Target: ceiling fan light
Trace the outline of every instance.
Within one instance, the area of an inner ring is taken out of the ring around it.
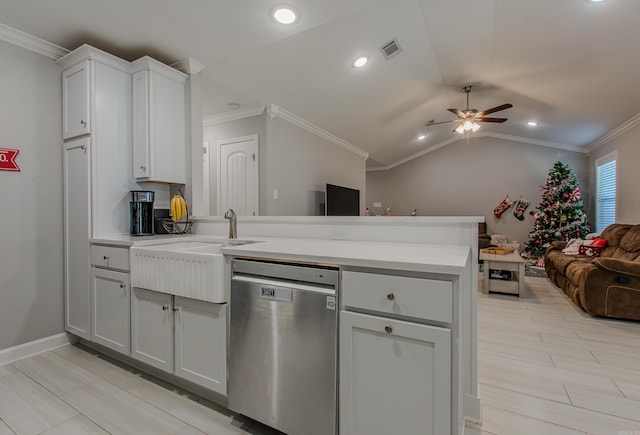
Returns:
[[[463,129],[464,131],[468,131],[473,129],[474,124],[472,121],[466,120],[463,125]]]
[[[464,124],[462,123],[454,130],[457,132],[461,134],[464,134]]]
[[[480,128],[480,124],[474,122],[472,126],[472,131],[475,132]]]

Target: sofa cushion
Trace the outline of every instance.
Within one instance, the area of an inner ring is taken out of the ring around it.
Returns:
[[[570,255],[562,254],[562,252],[555,250],[548,253],[545,259],[545,262],[549,261],[558,271],[559,273],[564,274],[568,265],[574,262],[591,262],[595,257],[582,256],[578,255]]]
[[[565,271],[565,275],[569,281],[579,287],[583,287],[587,276],[587,271],[598,266],[593,265],[590,259],[579,258],[567,265]]]
[[[614,247],[608,247],[602,252],[601,257],[610,258],[614,258],[622,260],[634,261],[638,256],[638,252],[630,252],[624,249],[620,246],[616,246]]]
[[[620,242],[620,247],[629,252],[635,252],[640,251],[640,225],[635,225],[630,228],[622,238]]]
[[[607,240],[610,247],[619,245],[622,238],[627,232],[632,225],[624,224],[613,224],[606,227],[599,237]]]

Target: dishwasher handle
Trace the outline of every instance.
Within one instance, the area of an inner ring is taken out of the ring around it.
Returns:
[[[233,290],[233,282],[244,282],[252,285],[256,285],[262,288],[274,287],[280,289],[292,291],[298,291],[298,290],[329,295],[335,295],[337,290],[333,287],[321,287],[316,284],[312,285],[307,285],[303,283],[296,283],[266,278],[260,278],[252,276],[234,275],[232,278],[232,292]]]

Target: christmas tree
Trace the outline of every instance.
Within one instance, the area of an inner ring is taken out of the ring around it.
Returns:
[[[545,185],[541,187],[542,195],[541,201],[535,212],[531,212],[535,219],[534,228],[529,234],[529,240],[526,245],[525,251],[534,256],[543,256],[547,245],[556,240],[568,240],[576,238],[583,238],[589,231],[580,190],[575,176],[567,164],[557,161],[549,172]]]

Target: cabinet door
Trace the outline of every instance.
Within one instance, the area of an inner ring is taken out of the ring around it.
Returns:
[[[434,435],[449,434],[451,425],[451,359],[450,330],[442,328],[343,311],[340,317],[340,434],[430,434]]]
[[[169,372],[173,371],[173,308],[171,295],[134,287],[131,302],[131,356],[150,365]]]
[[[91,285],[93,298],[92,309],[93,326],[92,341],[127,355],[130,355],[130,281],[129,274],[110,270],[101,269],[93,267],[91,271]]]
[[[133,116],[133,174],[135,179],[145,179],[150,177],[150,132],[149,125],[150,107],[149,84],[149,71],[144,70],[133,74],[132,80]]]
[[[133,176],[140,181],[150,181],[179,184],[184,184],[186,180],[185,158],[186,152],[185,127],[185,76],[165,65],[154,63],[150,69],[146,68],[133,74]]]
[[[226,388],[227,372],[226,368],[227,348],[226,340],[227,316],[228,304],[216,304],[183,298],[176,296],[174,302],[176,308],[175,317],[175,374],[181,377],[224,395],[228,394]]]
[[[65,328],[68,332],[86,339],[91,339],[91,308],[89,239],[91,235],[90,221],[89,160],[89,138],[84,138],[65,143],[64,152],[64,247],[65,269]]]
[[[68,139],[90,133],[91,129],[90,114],[90,61],[86,60],[68,69],[63,72],[63,138]]]

